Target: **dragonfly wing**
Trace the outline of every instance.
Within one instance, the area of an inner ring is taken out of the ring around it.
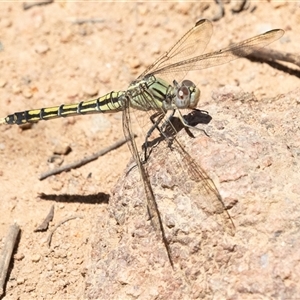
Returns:
[[[123,129],[125,137],[128,141],[128,144],[139,170],[143,185],[145,194],[147,201],[147,207],[150,219],[153,226],[157,235],[163,242],[167,252],[169,260],[173,267],[173,263],[172,261],[170,248],[166,238],[164,228],[161,219],[159,211],[157,205],[152,187],[150,182],[149,175],[144,167],[143,163],[141,160],[134,137],[131,126],[131,122],[130,105],[129,101],[125,101],[125,108],[123,111]]]
[[[208,215],[213,215],[218,224],[230,235],[233,236],[235,232],[235,227],[231,218],[224,204],[221,196],[213,181],[207,174],[196,162],[184,148],[179,141],[175,137],[174,141],[173,146],[176,151],[179,155],[180,160],[182,163],[182,168],[186,174],[187,182],[189,179],[192,183],[191,196],[193,192],[194,194],[199,196],[202,200],[197,203],[199,209]]]
[[[210,40],[213,30],[212,23],[208,20],[204,19],[198,21],[193,28],[188,31],[184,36],[165,53],[141,74],[138,79],[144,78],[147,74],[157,73],[157,70],[164,69],[171,65],[175,64],[183,60],[197,56],[202,54]],[[185,77],[187,70],[183,70],[180,74],[181,78]]]
[[[174,123],[175,118],[167,125],[172,127],[163,133],[168,136],[167,140],[158,147],[154,149],[147,164],[153,185],[160,189],[159,196],[165,200],[159,200],[163,214],[174,215],[174,222],[181,228],[187,222],[189,218],[200,218],[196,222],[203,231],[218,231],[223,234],[226,233],[232,236],[235,234],[235,227],[218,190],[213,181],[199,164],[195,160],[183,146],[189,138],[184,132],[177,132],[174,137],[172,132],[180,131]],[[169,203],[167,206],[160,203]],[[164,219],[170,218],[165,216]],[[178,229],[174,228],[175,232]]]
[[[175,74],[187,72],[190,70],[199,70],[223,64],[227,63],[235,59],[246,56],[251,54],[260,48],[265,46],[280,38],[284,33],[284,31],[280,29],[276,29],[267,32],[263,34],[250,38],[241,42],[230,46],[221,50],[196,56],[192,58],[186,59],[182,61],[177,62],[170,65],[165,65],[154,71],[153,74]]]

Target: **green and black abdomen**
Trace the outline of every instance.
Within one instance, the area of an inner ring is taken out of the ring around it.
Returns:
[[[38,109],[28,110],[11,114],[4,118],[0,119],[0,124],[15,124],[19,125],[36,122],[40,120],[46,120],[63,117],[67,117],[82,114],[102,113],[111,112],[115,112],[123,110],[124,106],[124,92],[111,92],[101,97],[94,99],[86,101],[81,102],[76,104],[63,104],[59,106]]]

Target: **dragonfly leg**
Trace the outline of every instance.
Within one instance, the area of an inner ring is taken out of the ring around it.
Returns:
[[[147,133],[142,149],[144,150],[144,154],[143,163],[146,162],[151,152],[149,139],[154,130],[157,129],[160,133],[162,138],[166,140],[170,140],[177,135],[176,134],[180,129],[184,128],[187,133],[191,138],[195,137],[190,129],[194,129],[202,131],[207,136],[209,136],[204,129],[198,128],[194,125],[190,125],[189,123],[181,113],[180,110],[173,109],[167,117],[166,114],[162,112],[157,112],[150,117],[151,122],[153,124]],[[194,108],[193,111],[201,113],[203,115],[208,115],[208,111],[204,111]],[[175,118],[175,119],[179,120],[180,126],[174,122],[174,117],[177,110],[179,114],[179,118]],[[165,117],[165,119],[161,126],[160,124]]]
[[[196,125],[190,125],[186,119],[181,113],[180,110],[178,110],[179,114],[179,119],[184,127],[189,136],[194,138],[193,134],[192,133],[189,129],[191,129],[201,131],[207,136],[209,137],[209,136],[205,130],[201,128],[196,127],[197,123]],[[201,110],[194,108],[193,111],[198,112],[202,114],[204,114],[209,115],[207,111]],[[203,122],[199,122],[198,124],[201,123]],[[206,123],[205,121],[204,123]]]
[[[175,109],[173,110],[172,111],[172,112],[163,123],[160,128],[160,131],[163,136],[167,139],[167,135],[165,133],[168,125],[171,124],[172,124],[171,121],[174,116],[174,115],[176,111]],[[175,134],[175,133],[176,132],[172,133]]]
[[[144,144],[142,148],[144,149],[144,157],[143,162],[146,162],[148,157],[149,157],[150,151],[148,154],[147,151],[149,147],[149,139],[154,130],[157,129],[160,133],[161,135],[165,136],[160,127],[159,128],[159,123],[161,122],[164,117],[164,113],[160,112],[157,112],[149,117],[153,125],[151,127],[147,132]]]

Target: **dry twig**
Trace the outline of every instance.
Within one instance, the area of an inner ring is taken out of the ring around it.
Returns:
[[[78,24],[80,25],[86,23],[101,23],[105,21],[104,19],[93,18],[91,19],[79,19],[71,22],[74,24]]]
[[[95,160],[99,157],[104,155],[109,152],[115,149],[116,149],[124,144],[129,140],[127,139],[121,139],[112,145],[90,156],[83,158],[83,159],[67,165],[54,169],[44,173],[40,176],[39,180],[42,180],[50,176],[58,174],[62,172],[71,170],[72,169],[80,167],[90,162]],[[135,139],[136,135],[134,135]]]
[[[66,222],[76,218],[84,219],[83,218],[82,216],[72,216],[70,217],[69,217],[59,222],[51,232],[48,237],[47,242],[49,248],[51,243],[52,237],[56,229],[60,226]]]
[[[54,0],[43,0],[45,1],[33,2],[27,2],[23,3],[23,9],[26,10],[31,8],[35,6],[46,5],[46,4],[50,4],[54,2]]]
[[[15,244],[20,230],[19,226],[15,223],[16,224],[11,225],[9,229],[9,231],[4,243],[4,247],[1,254],[0,261],[0,296],[2,296],[4,291],[4,287],[8,269]]]
[[[53,220],[54,212],[54,205],[52,205],[50,210],[48,214],[44,220],[34,231],[35,232],[44,231],[48,229],[49,223]]]

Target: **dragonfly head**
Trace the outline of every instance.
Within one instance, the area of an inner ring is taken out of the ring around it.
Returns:
[[[175,81],[172,83],[174,84],[176,93],[175,98],[175,104],[177,108],[181,109],[185,108],[189,108],[191,109],[196,107],[198,103],[200,96],[200,89],[196,87],[196,86],[192,81],[188,80],[184,80],[181,84],[179,84]]]

